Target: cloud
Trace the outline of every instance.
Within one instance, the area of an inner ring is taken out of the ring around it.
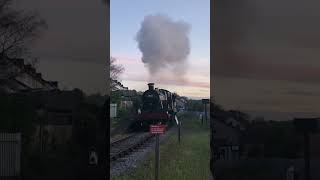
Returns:
[[[138,46],[142,54],[141,60],[146,66],[149,70],[150,78],[155,79],[160,75],[156,74],[163,69],[169,69],[176,74],[176,78],[182,78],[186,72],[187,64],[187,58],[190,52],[189,33],[190,29],[190,25],[183,21],[175,21],[165,15],[157,14],[155,15],[147,15],[144,19],[138,32],[136,36],[136,39],[138,43]]]
[[[133,58],[124,56],[115,56],[116,59],[118,64],[126,65],[135,64],[141,64],[137,58]],[[112,54],[111,56],[113,57]]]
[[[106,14],[107,8],[99,1],[75,0],[63,1],[41,0],[29,0],[27,1],[19,1],[18,7],[28,10],[37,10],[40,16],[45,19],[48,25],[48,29],[41,38],[36,41],[32,48],[33,55],[39,58],[40,62],[42,58],[59,60],[60,59],[65,59],[71,61],[76,61],[105,62],[107,57],[107,33],[108,23]]]
[[[320,73],[320,55],[318,52],[320,49],[320,24],[316,23],[320,17],[320,12],[319,10],[320,2],[316,1],[310,1],[303,3],[297,0],[284,0],[280,2],[275,0],[268,1],[258,0],[226,0],[215,2],[215,17],[213,21],[214,31],[214,49],[213,74],[217,77],[241,77],[265,80],[283,80],[313,83],[320,83],[319,77]]]
[[[163,76],[158,79],[151,82],[153,82],[157,84],[163,84],[180,86],[189,87],[209,88],[210,88],[210,83],[208,82],[202,81],[198,81],[182,79],[183,80],[178,81],[174,79],[169,78],[164,76]],[[149,82],[149,79],[146,77],[142,75],[138,75],[136,76],[127,76],[122,80],[131,81]]]
[[[220,68],[215,68],[213,72],[215,76],[234,77],[239,77],[255,79],[268,80],[280,80],[301,82],[310,83],[320,83],[320,79],[318,78],[320,75],[320,66],[310,65],[301,63],[301,64],[278,63],[268,62],[258,62],[257,58],[252,57],[245,59],[239,59],[245,56],[239,57],[233,56],[230,53],[229,58],[225,58],[224,61],[218,62],[214,65]]]
[[[138,81],[143,81],[145,82],[152,81],[156,83],[168,84],[172,85],[185,86],[195,87],[210,88],[210,73],[209,64],[205,64],[205,60],[192,60],[189,62],[201,62],[199,63],[190,63],[191,67],[186,73],[185,78],[174,78],[175,74],[169,71],[165,71],[156,79],[151,79],[147,76],[148,72],[145,69],[139,57],[132,57],[128,55],[121,54],[117,54],[113,56],[117,59],[117,63],[121,64],[125,67],[125,71],[122,77],[123,80]]]
[[[287,93],[286,94],[298,96],[320,96],[320,93],[316,92],[307,91],[303,90],[289,90],[285,92]]]
[[[95,93],[97,92],[106,93],[107,90],[106,83],[108,81],[106,64],[108,48],[107,31],[109,25],[107,15],[107,8],[102,4],[100,0],[96,1],[80,0],[71,0],[65,1],[59,0],[55,1],[49,0],[30,0],[26,1],[17,1],[16,7],[27,11],[32,10],[37,10],[40,16],[45,19],[48,25],[48,30],[44,32],[43,36],[36,40],[31,49],[32,55],[39,58],[38,70],[42,73],[45,79],[58,81],[62,88],[66,86],[74,88],[80,88],[88,93]]]

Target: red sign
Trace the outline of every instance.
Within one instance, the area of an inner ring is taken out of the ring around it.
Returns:
[[[153,134],[164,134],[165,130],[165,128],[168,126],[164,125],[150,125],[150,133]]]

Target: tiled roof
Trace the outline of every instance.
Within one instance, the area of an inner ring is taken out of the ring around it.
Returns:
[[[7,61],[1,61],[4,62],[4,66],[8,66],[8,68],[12,67],[11,64],[12,62],[13,67],[19,68],[17,69],[12,70],[14,74],[17,72],[18,74],[20,73],[24,73],[28,75],[33,79],[37,81],[43,85],[43,88],[47,88],[49,87],[54,89],[58,88],[58,82],[56,81],[48,81],[44,79],[43,80],[42,74],[36,71],[36,69],[29,64],[25,64],[24,59],[19,58],[17,59],[13,59],[7,58]],[[21,79],[17,78],[18,75],[14,75],[16,76],[13,76],[15,81],[19,81],[18,84],[24,85],[22,86],[27,86]],[[29,86],[26,88],[33,89],[33,87],[29,87]],[[17,88],[19,87],[15,87]],[[16,89],[18,90],[20,89]],[[11,71],[10,72],[11,74]]]
[[[111,89],[114,91],[115,90],[128,90],[128,87],[123,86],[119,81],[111,79],[111,83],[112,83],[116,86],[112,87],[115,89]]]

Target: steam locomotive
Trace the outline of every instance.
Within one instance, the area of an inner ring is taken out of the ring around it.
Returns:
[[[149,89],[144,92],[142,96],[142,104],[141,113],[137,115],[136,122],[136,126],[137,126],[142,130],[146,130],[148,129],[150,125],[155,124],[160,124],[158,123],[170,125],[174,122],[177,111],[176,106],[176,101],[177,95],[167,90],[163,89],[154,88],[154,83],[148,83]]]

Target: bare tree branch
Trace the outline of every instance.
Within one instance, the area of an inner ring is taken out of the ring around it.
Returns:
[[[47,27],[45,21],[40,18],[37,13],[33,12],[16,11],[12,7],[12,0],[0,0],[0,57],[2,57],[0,60],[4,57],[18,57],[23,55],[29,51],[28,46],[33,40],[41,34],[42,30]]]
[[[29,46],[36,38],[40,36],[43,30],[47,28],[47,25],[44,20],[40,18],[36,12],[28,12],[15,10],[12,6],[14,0],[0,0],[0,64],[2,71],[2,81],[4,78],[8,79],[12,78],[20,74],[14,65],[16,58],[20,58],[29,53]],[[14,68],[15,72],[11,72]],[[8,71],[3,72],[7,69]]]
[[[116,59],[114,57],[110,57],[110,80],[111,78],[110,86],[111,90],[112,88],[113,90],[116,85],[113,80],[119,80],[119,76],[123,73],[124,69],[124,67],[122,65],[116,64]]]

